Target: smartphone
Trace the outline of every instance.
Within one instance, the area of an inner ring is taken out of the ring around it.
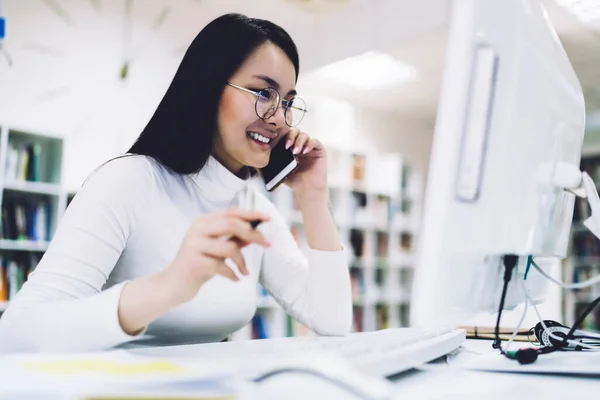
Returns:
[[[285,145],[287,140],[284,136],[271,151],[269,164],[260,170],[260,173],[265,184],[266,190],[270,192],[277,188],[286,178],[298,168],[299,164],[298,159],[292,152],[292,148],[286,150]]]

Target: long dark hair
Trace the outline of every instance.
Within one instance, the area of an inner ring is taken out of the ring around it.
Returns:
[[[297,81],[299,70],[299,58],[296,46],[287,32],[279,26],[269,21],[233,13],[221,16],[211,22],[200,31],[187,50],[169,87],[152,117],[128,153],[149,156],[175,172],[185,174],[197,172],[205,165],[212,151],[214,137],[217,131],[217,112],[224,87],[230,78],[257,47],[266,42],[270,42],[281,48],[291,60],[295,68]]]

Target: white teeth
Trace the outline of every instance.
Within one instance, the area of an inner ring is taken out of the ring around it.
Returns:
[[[267,144],[270,143],[271,139],[263,136],[257,133],[248,131],[248,135],[254,139]]]

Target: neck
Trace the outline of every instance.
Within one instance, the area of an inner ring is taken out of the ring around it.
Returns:
[[[213,151],[212,156],[227,169],[232,173],[237,176],[243,178],[246,174],[246,170],[245,166],[226,154],[221,154],[222,152],[217,151]]]
[[[223,206],[229,207],[233,204],[232,202],[248,183],[246,179],[248,175],[244,177],[240,177],[235,174],[213,155],[211,154],[207,162],[197,174],[193,174],[192,178],[194,182],[194,186],[199,189],[201,195],[210,201],[221,204]]]

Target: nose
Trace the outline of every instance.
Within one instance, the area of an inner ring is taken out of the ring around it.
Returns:
[[[271,117],[266,120],[267,123],[274,126],[279,129],[285,126],[285,117],[284,110],[282,104],[280,104],[276,111]]]

